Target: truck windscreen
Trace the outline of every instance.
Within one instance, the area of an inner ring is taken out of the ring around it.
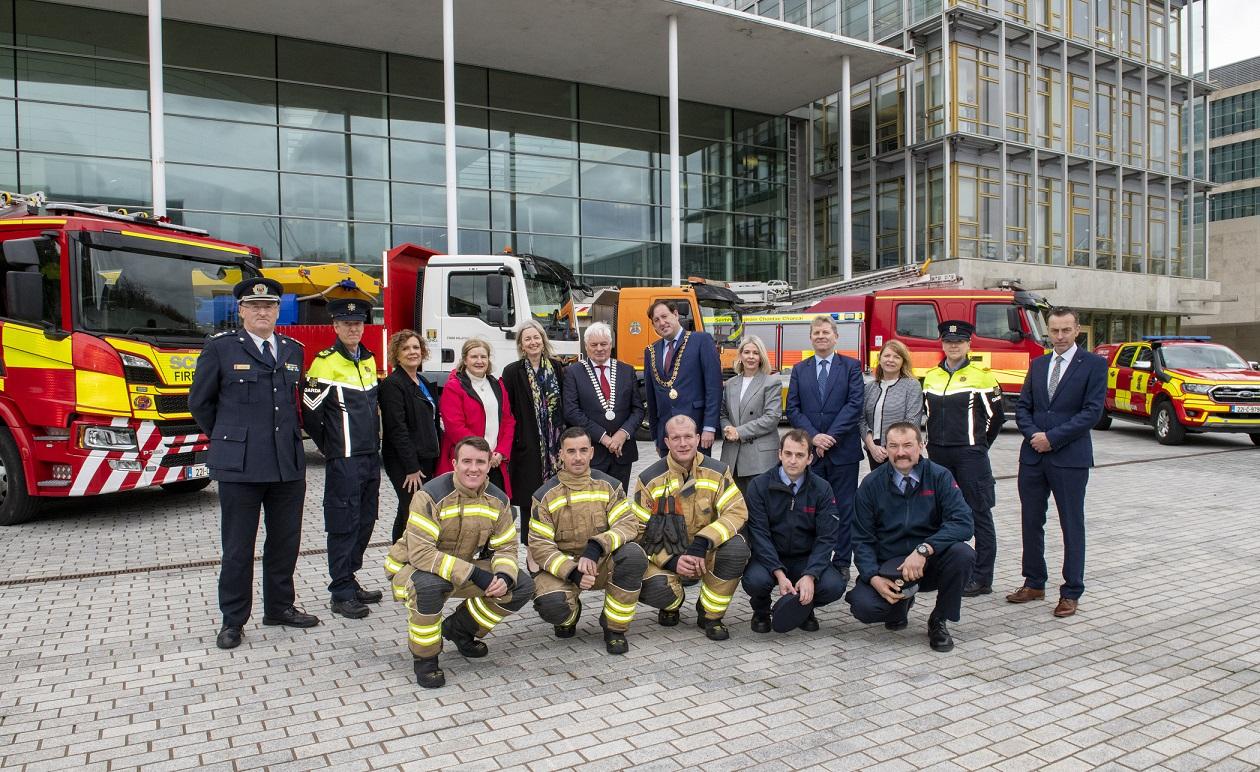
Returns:
[[[560,311],[569,298],[568,287],[561,283],[526,274],[524,278],[531,316],[544,327],[550,340],[577,340],[576,336],[567,323],[561,316]]]
[[[161,337],[200,338],[217,331],[235,328],[237,321],[235,303],[231,293],[233,285],[240,277],[239,265],[120,249],[80,246],[76,304],[77,322],[84,330],[97,333]]]

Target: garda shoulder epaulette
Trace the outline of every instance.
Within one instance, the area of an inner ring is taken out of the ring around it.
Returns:
[[[295,345],[300,348],[304,348],[304,344],[302,342],[287,336],[277,334],[277,338],[279,339]]]
[[[235,334],[236,330],[223,330],[209,335],[209,340],[213,340],[221,338]]]
[[[315,357],[321,358],[325,358],[335,353],[336,351],[335,347],[329,347],[317,353]]]

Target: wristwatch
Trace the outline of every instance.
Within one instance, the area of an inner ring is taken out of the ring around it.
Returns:
[[[915,551],[920,555],[926,558],[930,557],[930,546],[926,543],[922,543],[915,548]]]

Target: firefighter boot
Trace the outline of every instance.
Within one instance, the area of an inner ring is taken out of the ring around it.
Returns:
[[[576,626],[581,614],[582,606],[580,599],[575,599],[576,604],[576,608],[563,625],[554,625],[554,632],[557,638],[572,638],[575,634]]]
[[[721,641],[729,639],[729,632],[723,622],[721,617],[714,619],[707,619],[700,599],[697,599],[696,608],[698,616],[697,621],[697,625],[704,630],[707,638],[714,641]]]
[[[658,611],[658,622],[660,626],[671,627],[678,625],[680,620],[680,612],[676,609],[671,611],[662,609]]]
[[[445,686],[445,679],[443,671],[438,667],[438,656],[414,659],[413,666],[418,685],[425,688],[439,688]]]
[[[479,628],[477,623],[472,616],[466,601],[444,620],[442,627],[442,634],[444,638],[454,643],[460,653],[469,658],[481,658],[487,655],[488,649],[485,643],[477,639],[475,635]]]
[[[612,631],[607,628],[605,616],[602,613],[599,618],[599,623],[604,633],[604,639],[607,652],[611,654],[624,654],[628,652],[629,647],[625,637],[625,633],[621,631]]]

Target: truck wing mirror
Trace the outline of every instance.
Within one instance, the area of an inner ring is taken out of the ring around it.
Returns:
[[[39,272],[10,271],[6,278],[5,295],[8,316],[13,319],[43,324],[48,323],[44,306],[43,277]],[[8,241],[5,245],[6,259],[8,258]]]
[[[493,312],[494,309],[500,309],[504,306],[505,296],[505,286],[503,274],[495,273],[487,276],[486,293],[487,291],[487,302]]]
[[[506,315],[503,308],[492,303],[491,307],[487,309],[487,320],[490,325],[500,327],[504,326],[506,319]]]
[[[1254,361],[1249,361],[1248,363],[1251,369],[1256,370],[1260,370],[1260,362]]]
[[[28,268],[37,267],[40,263],[40,247],[52,243],[47,237],[34,237],[33,238],[15,239],[3,242],[3,253],[5,261],[10,269],[21,270]]]

